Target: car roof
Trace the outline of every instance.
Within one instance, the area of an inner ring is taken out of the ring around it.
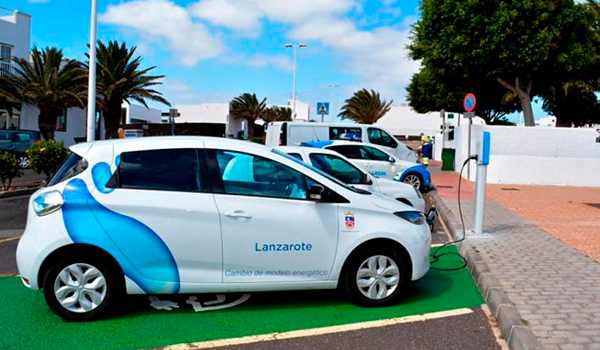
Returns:
[[[294,146],[282,146],[278,147],[275,147],[287,153],[301,153],[303,152],[308,154],[315,153],[328,154],[332,154],[337,156],[341,155],[339,153],[332,150],[321,148],[310,147]]]
[[[101,140],[71,145],[70,150],[80,155],[85,154],[92,146],[99,147],[110,147],[116,145],[128,145],[132,146],[139,145],[141,150],[146,145],[164,144],[171,147],[178,142],[186,143],[193,142],[216,141],[220,143],[224,143],[241,146],[252,149],[262,149],[263,151],[266,149],[272,149],[272,147],[248,141],[218,137],[202,136],[152,136],[148,137],[132,138],[119,139]]]

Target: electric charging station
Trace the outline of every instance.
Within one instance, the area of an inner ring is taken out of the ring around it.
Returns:
[[[483,225],[485,205],[486,191],[487,167],[489,165],[491,136],[490,132],[486,131],[483,133],[481,141],[478,146],[477,155],[476,189],[475,195],[474,218],[474,233],[479,234],[483,233]]]

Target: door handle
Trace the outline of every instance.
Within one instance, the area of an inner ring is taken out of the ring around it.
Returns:
[[[233,218],[248,219],[252,218],[252,216],[240,210],[237,210],[233,212],[227,212],[226,211],[225,216]]]

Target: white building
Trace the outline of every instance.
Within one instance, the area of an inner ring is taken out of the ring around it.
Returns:
[[[0,75],[7,75],[12,69],[12,57],[25,58],[29,57],[30,44],[31,16],[25,13],[11,10],[0,7]],[[11,119],[4,110],[0,110],[0,128],[8,128],[13,127],[18,128],[20,124],[20,117],[21,113],[16,110]]]
[[[31,15],[14,10],[10,10],[0,7],[0,74],[8,74],[12,68],[12,57],[28,59],[30,50]],[[62,141],[68,146],[74,144],[76,139],[86,139],[86,109],[78,108],[69,108],[58,118],[55,133],[55,139]],[[39,130],[38,123],[39,110],[34,106],[22,104],[20,110],[13,111],[13,118],[9,117],[6,111],[0,109],[0,129],[7,128],[12,128],[30,130]],[[156,109],[148,109],[142,106],[123,103],[123,117],[122,124],[161,123],[161,111]],[[100,130],[98,134],[103,139],[104,133],[101,121],[98,126]]]

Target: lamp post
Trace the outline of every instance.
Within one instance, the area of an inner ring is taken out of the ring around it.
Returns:
[[[96,53],[97,31],[97,0],[92,0],[90,27],[89,65],[88,94],[87,123],[87,141],[90,142],[95,140],[96,108]]]
[[[337,84],[330,84],[328,85],[331,89],[331,97],[330,104],[331,102],[330,110],[330,114],[332,117],[333,119],[334,113],[334,105],[335,107],[334,100],[334,89],[340,86]]]
[[[292,48],[293,50],[293,80],[292,103],[292,120],[295,120],[296,116],[296,98],[297,76],[297,49],[300,48],[305,48],[307,44],[300,44],[296,45],[290,44],[288,44],[284,47],[288,48]]]

